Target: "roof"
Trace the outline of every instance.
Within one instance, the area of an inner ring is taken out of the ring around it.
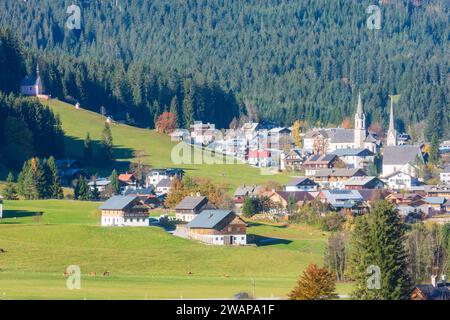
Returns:
[[[338,156],[373,156],[374,154],[373,152],[365,148],[356,148],[354,149],[350,148],[347,148],[343,149],[338,149],[332,152],[334,154]]]
[[[307,185],[317,185],[315,182],[310,179],[306,177],[296,177],[292,179],[286,184],[286,186],[290,186]]]
[[[446,202],[446,198],[444,197],[427,197],[423,199],[426,202],[432,204],[444,204]]]
[[[412,145],[404,145],[402,146],[386,146],[384,150],[383,157],[383,165],[403,165],[409,163],[414,163],[417,156],[422,160],[422,154],[420,146]]]
[[[124,195],[152,195],[154,190],[154,188],[152,187],[147,187],[149,188],[135,189],[136,190],[130,189],[125,191]]]
[[[331,138],[330,143],[354,143],[354,129],[336,129],[334,132],[334,133]]]
[[[108,179],[106,178],[100,178],[93,181],[91,181],[87,184],[90,186],[95,186],[93,185],[100,186],[106,186],[110,184],[112,182]]]
[[[363,186],[366,185],[376,179],[379,180],[376,176],[356,176],[351,178],[345,182],[345,185],[359,186]],[[378,181],[381,182],[381,181],[382,180]]]
[[[365,176],[366,175],[364,171],[360,169],[348,169],[344,168],[340,169],[321,169],[316,171],[315,176],[318,177],[326,177],[330,176],[345,177],[352,177],[359,173],[363,176]]]
[[[388,179],[395,176],[400,174],[403,175],[408,176],[412,178],[414,178],[411,174],[403,172],[404,171],[396,171],[392,173],[391,173],[388,175],[383,177],[384,179]]]
[[[99,208],[99,209],[104,210],[121,210],[125,208],[129,205],[135,200],[138,198],[135,196],[114,196],[110,198],[104,203]]]
[[[327,154],[323,155],[313,154],[305,161],[305,165],[313,163],[319,163],[328,164],[334,160],[337,156],[334,154]]]
[[[360,193],[356,190],[324,190],[323,193],[327,200],[335,200],[339,201],[346,200],[363,200],[363,198]]]
[[[320,129],[311,129],[306,132],[304,136],[305,139],[309,139],[313,138],[318,135],[321,135],[325,137],[326,138],[328,138],[328,134],[326,130]]]
[[[172,181],[170,179],[166,178],[164,179],[163,179],[158,183],[156,187],[159,188],[167,188],[171,186]]]
[[[202,196],[198,197],[194,197],[188,196],[189,197],[185,197],[176,207],[175,210],[192,210],[197,208],[198,206],[203,204],[207,199],[206,197]]]
[[[239,185],[234,194],[235,197],[246,196],[249,194],[253,193],[255,190],[256,186],[254,185],[250,186],[242,185],[240,187]]]
[[[32,86],[41,85],[41,81],[40,77],[39,77],[35,75],[27,75],[23,80],[21,84],[23,86]]]
[[[205,228],[209,229],[213,228],[229,215],[233,213],[231,210],[204,210],[199,214],[190,222],[187,225],[188,228]]]
[[[274,192],[279,195],[286,201],[288,201],[290,196],[294,196],[297,203],[305,200],[306,199],[307,201],[311,201],[315,199],[309,192],[303,191],[288,192],[286,191],[276,191],[278,192]]]
[[[373,201],[379,199],[385,199],[385,197],[390,193],[386,190],[384,189],[359,189],[358,192],[362,197],[364,201]]]
[[[118,180],[125,182],[126,182],[132,179],[134,176],[135,175],[131,174],[125,173],[127,174],[121,174],[118,176]]]

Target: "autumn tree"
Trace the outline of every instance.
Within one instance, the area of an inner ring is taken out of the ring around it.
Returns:
[[[327,300],[337,298],[337,294],[335,292],[335,286],[336,278],[334,273],[325,268],[321,268],[314,264],[310,264],[300,277],[298,280],[296,285],[288,295],[291,300]]]
[[[341,128],[346,129],[352,129],[353,127],[353,123],[351,119],[349,117],[345,117],[341,124]]]
[[[296,120],[293,124],[291,133],[295,146],[300,148],[301,146],[302,148],[302,139],[300,134],[301,132],[301,122],[298,120]]]
[[[170,112],[163,112],[158,118],[156,122],[156,128],[159,133],[169,134],[173,132],[176,128],[176,117],[174,113]]]

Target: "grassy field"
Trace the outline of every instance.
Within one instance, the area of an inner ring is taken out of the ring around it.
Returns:
[[[98,203],[50,200],[40,201],[5,201],[5,219],[0,220],[0,245],[7,253],[0,253],[0,299],[55,299],[126,299],[231,297],[239,291],[253,291],[253,286],[258,297],[285,296],[292,287],[299,273],[311,262],[321,263],[327,234],[308,226],[296,226],[290,227],[251,223],[247,233],[278,240],[269,245],[256,247],[215,247],[172,236],[159,227],[137,228],[99,228]],[[68,265],[77,265],[81,268],[82,282],[80,290],[67,290],[63,273]],[[339,285],[339,293],[348,293],[349,285]],[[105,271],[112,273],[109,277],[100,276]],[[92,272],[96,272],[97,276],[87,276]]]
[[[262,175],[259,169],[242,164],[216,164],[212,165],[204,164],[186,164],[176,165],[171,160],[171,152],[174,145],[169,136],[157,133],[156,131],[138,128],[120,124],[111,125],[114,143],[114,157],[116,162],[109,166],[92,168],[93,174],[97,172],[103,175],[110,174],[112,167],[120,168],[122,170],[126,169],[129,161],[133,161],[133,151],[143,151],[145,163],[154,167],[180,167],[186,170],[188,175],[208,177],[213,181],[224,183],[228,183],[233,191],[238,184],[252,184],[261,183],[268,180],[273,180],[283,183],[288,181],[289,177],[285,174],[269,175]],[[98,149],[98,144],[105,121],[104,117],[96,113],[81,109],[77,110],[72,105],[56,100],[41,101],[50,107],[55,113],[59,114],[66,134],[65,149],[68,156],[81,158],[83,141],[88,131],[97,144],[93,147]]]

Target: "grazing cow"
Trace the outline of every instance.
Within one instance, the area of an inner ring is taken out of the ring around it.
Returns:
[[[188,274],[186,275],[190,275],[194,274],[190,271],[186,273]]]
[[[226,278],[229,278],[229,275],[228,274],[224,274],[225,279]]]
[[[6,253],[7,251],[2,248],[0,248],[0,253]]]
[[[105,271],[103,274],[103,276],[110,276],[110,272],[109,271]]]
[[[89,271],[88,276],[96,276],[96,272],[90,272]]]
[[[72,274],[66,271],[64,273],[64,277],[66,277],[66,278],[70,276]]]

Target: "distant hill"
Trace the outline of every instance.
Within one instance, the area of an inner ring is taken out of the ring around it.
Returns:
[[[81,1],[81,30],[69,30],[64,26],[68,17],[66,10],[72,0],[30,0],[26,1],[4,0],[0,2],[0,23],[20,32],[27,46],[57,53],[63,52],[82,57],[99,57],[103,60],[117,59],[125,63],[143,61],[164,72],[175,69],[183,74],[202,77],[207,81],[218,81],[224,90],[232,89],[245,101],[250,114],[257,112],[260,117],[289,124],[296,118],[305,119],[310,123],[339,124],[346,115],[351,114],[356,103],[357,91],[361,91],[370,121],[387,125],[388,94],[402,94],[396,107],[399,118],[398,128],[405,128],[425,120],[427,137],[435,132],[440,136],[448,136],[450,88],[449,77],[450,55],[448,51],[450,4],[447,0],[384,0],[381,6],[381,30],[367,29],[368,8],[375,1],[337,0],[271,0],[223,1],[127,0]]]

